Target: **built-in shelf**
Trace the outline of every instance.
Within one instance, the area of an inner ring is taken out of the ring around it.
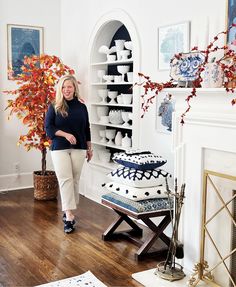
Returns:
[[[107,143],[103,143],[98,141],[92,141],[92,144],[103,146],[112,148],[122,150],[126,150],[128,149],[121,146],[118,146],[114,144],[111,145]]]
[[[105,45],[110,48],[114,46],[118,47],[117,40],[131,41],[131,38],[127,29],[121,22],[111,21],[102,28],[108,32],[102,34],[98,31],[92,46],[90,67],[89,84],[90,121],[92,136],[92,144],[94,152],[94,157],[91,163],[95,165],[104,167],[105,164],[109,169],[118,165],[114,163],[106,163],[102,157],[102,152],[109,153],[111,158],[114,153],[118,151],[125,151],[126,149],[120,144],[125,136],[128,143],[132,141],[132,145],[129,149],[133,147],[134,139],[134,131],[136,131],[133,126],[135,121],[133,121],[135,101],[133,95],[131,104],[119,104],[117,101],[124,100],[120,102],[130,103],[128,95],[132,93],[131,89],[135,82],[132,78],[132,74],[126,74],[129,72],[134,72],[134,67],[136,60],[135,55],[135,51],[129,50],[130,52],[128,56],[132,58],[110,61],[106,61],[107,55],[99,52],[101,46]],[[115,136],[111,144],[107,142],[99,142],[102,138],[101,131],[106,131],[112,129],[116,131],[111,132],[115,134]],[[113,79],[116,81],[106,82],[101,75],[108,75],[121,76]],[[122,94],[122,97],[116,98],[110,104],[109,92],[117,92],[118,96]],[[103,103],[102,101],[101,103],[100,90],[108,90]],[[122,74],[119,71],[121,70],[117,67],[122,65],[127,66],[127,73]],[[129,119],[127,118],[128,114],[124,115],[125,119],[121,121],[122,113],[132,113],[132,115]],[[125,122],[127,119],[129,124],[113,124],[109,122]],[[118,52],[115,53],[118,59],[125,57]],[[123,50],[128,50],[124,44]],[[100,121],[104,116],[104,122]],[[122,82],[116,82],[121,79],[122,79]],[[110,28],[114,25],[114,29]],[[127,96],[127,100],[123,98]],[[116,114],[111,112],[119,112]]]
[[[91,66],[95,66],[108,65],[113,65],[128,64],[133,62],[133,60],[131,59],[126,59],[128,60],[118,61],[113,61],[107,62],[109,61],[94,63],[92,63]]]
[[[133,82],[117,82],[119,83],[115,82],[106,82],[102,83],[96,82],[98,83],[94,82],[96,83],[91,83],[91,85],[97,86],[101,86],[114,85],[118,86],[127,85],[133,85]]]
[[[106,123],[95,122],[91,122],[89,123],[93,125],[104,126],[116,128],[130,130],[132,130],[132,126],[115,125],[114,124]]]
[[[91,105],[100,106],[104,106],[119,107],[128,107],[132,108],[133,107],[132,104],[127,104],[129,105],[124,104],[120,104],[116,103],[117,104],[102,103],[91,103]]]

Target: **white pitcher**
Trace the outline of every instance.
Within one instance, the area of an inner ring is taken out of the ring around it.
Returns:
[[[122,133],[119,131],[118,131],[115,137],[115,141],[114,139],[116,145],[119,146],[121,146],[122,142]]]
[[[128,148],[131,147],[131,138],[129,138],[127,133],[126,132],[125,137],[122,138],[122,147]]]

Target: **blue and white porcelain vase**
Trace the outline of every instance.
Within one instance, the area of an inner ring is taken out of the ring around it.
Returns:
[[[218,64],[213,62],[214,63],[208,63],[205,65],[205,69],[201,74],[202,80],[201,86],[204,88],[219,88],[223,86],[223,82],[224,78],[223,70],[221,68]]]

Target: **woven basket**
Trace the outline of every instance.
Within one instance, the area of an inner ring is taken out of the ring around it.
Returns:
[[[34,198],[38,200],[52,200],[57,198],[58,188],[58,183],[56,175],[54,171],[46,171],[46,175],[41,175],[41,171],[36,171],[33,173],[34,183]]]

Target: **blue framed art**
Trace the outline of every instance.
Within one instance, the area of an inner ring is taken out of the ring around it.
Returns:
[[[161,70],[169,70],[170,68],[170,61],[173,57],[176,54],[182,52],[187,52],[189,51],[190,39],[190,23],[191,22],[187,21],[185,22],[179,23],[167,26],[159,27],[158,30],[158,69]]]
[[[21,72],[21,67],[23,64],[24,55],[25,56],[39,55],[43,53],[43,31],[44,33],[43,27],[39,27],[22,25],[9,24],[7,25],[8,47],[8,70],[12,71],[9,77],[8,73],[8,79],[16,78]]]
[[[236,24],[236,0],[228,0],[227,15],[227,28],[233,24]],[[227,44],[231,46],[229,47],[235,51],[236,51],[236,27],[232,27],[229,32],[227,36]]]
[[[160,133],[172,134],[172,115],[175,110],[175,99],[171,94],[167,93],[168,94],[161,93],[159,95],[158,93],[156,104],[157,102],[156,109],[156,131]]]

